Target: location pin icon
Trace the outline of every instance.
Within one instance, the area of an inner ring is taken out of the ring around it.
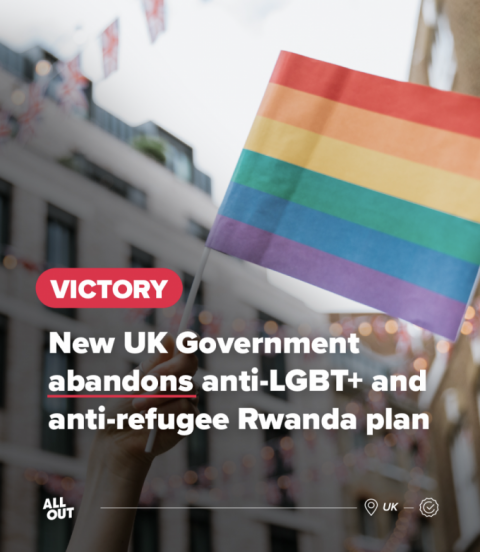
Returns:
[[[376,511],[378,507],[378,502],[374,499],[370,498],[372,499],[367,499],[364,504],[366,510],[370,516],[374,516],[373,515]]]

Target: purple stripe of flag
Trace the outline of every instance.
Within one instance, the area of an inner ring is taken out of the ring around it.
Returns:
[[[460,302],[394,277],[257,228],[224,216],[218,215],[207,242],[208,247],[282,273],[378,309],[392,316],[407,320],[451,340],[456,339],[458,329],[465,312],[466,305]]]

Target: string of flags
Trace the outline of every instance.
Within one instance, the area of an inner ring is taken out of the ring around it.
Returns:
[[[89,102],[86,94],[90,81],[81,73],[81,52],[68,62],[58,61],[52,66],[46,59],[39,62],[45,65],[41,71],[37,70],[33,82],[29,83],[26,93],[22,90],[18,90],[18,100],[13,102],[16,106],[23,105],[22,111],[0,108],[0,146],[6,143],[11,139],[15,138],[21,143],[27,142],[35,133],[35,127],[39,120],[44,106],[44,100],[47,95],[54,98],[67,113],[79,113],[84,115],[88,112]],[[103,78],[107,78],[119,68],[120,23],[118,18],[105,28],[99,37],[103,63]],[[156,41],[160,34],[166,30],[165,5],[165,0],[142,0],[149,36],[152,44]]]
[[[143,0],[144,7],[151,41],[153,44],[161,32],[165,31],[165,17],[164,0]]]
[[[19,128],[18,133],[18,138],[21,143],[24,143],[35,134],[35,124],[39,117],[43,109],[46,87],[43,82],[34,81],[29,85],[28,92],[28,97],[26,110],[18,117],[18,124]]]
[[[58,96],[59,102],[66,110],[71,111],[78,106],[86,110],[88,107],[88,102],[85,94],[85,90],[88,86],[89,81],[82,74],[80,68],[80,55],[78,55],[67,63],[61,62],[58,63],[58,71],[63,81],[59,84]]]
[[[117,18],[113,23],[109,25],[101,35],[101,39],[103,59],[104,73],[105,78],[118,69],[118,58],[119,36],[119,22]]]

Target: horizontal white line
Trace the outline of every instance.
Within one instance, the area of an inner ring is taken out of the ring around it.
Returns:
[[[268,506],[262,507],[225,507],[203,506],[193,506],[195,507],[186,506],[172,507],[164,506],[162,507],[101,507],[101,509],[120,510],[144,510],[148,509],[171,510],[205,509],[216,510],[338,510],[342,509],[346,510],[357,509],[357,507],[272,507]]]
[[[414,507],[404,507],[404,509],[414,509]]]

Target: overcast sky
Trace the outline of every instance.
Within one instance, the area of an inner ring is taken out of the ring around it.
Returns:
[[[420,0],[167,0],[167,30],[154,45],[150,44],[141,0],[0,0],[0,40],[18,51],[39,43],[65,61],[82,50],[84,73],[95,81],[94,96],[98,104],[134,126],[151,119],[194,147],[196,165],[213,178],[215,203],[221,201],[280,51],[286,50],[371,73],[401,80],[407,80],[416,27]],[[98,34],[116,18],[120,17],[120,46],[119,71],[105,80],[101,80],[101,61]],[[335,309],[339,305],[348,310],[353,306],[335,300]],[[301,293],[308,294],[311,302],[311,290],[303,286]],[[329,297],[323,295],[319,298],[324,308]]]

